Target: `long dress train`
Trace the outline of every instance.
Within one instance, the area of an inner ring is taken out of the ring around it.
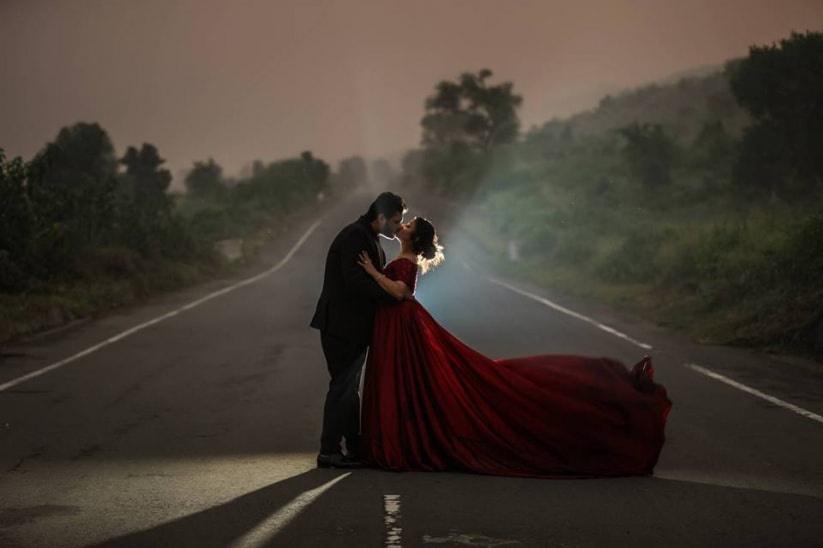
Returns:
[[[654,370],[649,357],[644,357],[630,370],[612,358],[552,354],[493,360],[477,352],[439,325],[416,299],[378,306],[375,318],[374,331],[365,371],[361,425],[361,458],[372,465],[393,470],[459,470],[498,475],[542,477],[589,477],[651,474],[664,444],[666,420],[672,406],[665,388],[653,380]],[[387,265],[383,272],[390,278],[403,280],[413,291],[417,279],[417,264],[400,257]]]

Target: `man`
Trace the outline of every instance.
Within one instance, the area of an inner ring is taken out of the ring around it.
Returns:
[[[382,300],[396,302],[393,297],[383,290],[358,264],[358,255],[365,250],[374,264],[382,270],[386,263],[385,254],[380,243],[378,234],[393,240],[401,226],[407,208],[402,198],[390,192],[384,192],[377,197],[366,213],[340,231],[329,248],[326,260],[323,287],[310,325],[321,331],[321,343],[331,378],[324,406],[320,453],[317,458],[317,467],[355,468],[361,466],[357,456],[360,424],[360,407],[359,386],[362,369],[370,342],[377,303]],[[341,443],[345,437],[347,454],[343,455]]]

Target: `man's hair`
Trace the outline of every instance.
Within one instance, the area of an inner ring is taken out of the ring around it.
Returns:
[[[365,216],[367,221],[371,222],[375,220],[379,214],[383,214],[387,220],[398,213],[404,214],[408,211],[406,205],[401,197],[391,192],[383,192],[371,204]]]

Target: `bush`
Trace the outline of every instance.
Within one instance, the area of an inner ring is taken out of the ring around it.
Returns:
[[[584,264],[594,257],[596,250],[596,239],[579,230],[566,232],[556,244],[551,258],[556,261],[567,264],[579,266]]]
[[[8,251],[0,249],[0,292],[4,292],[13,293],[25,290],[28,286],[27,279],[24,273],[12,259]]]
[[[800,287],[815,288],[823,288],[823,211],[796,221],[788,227],[785,247],[781,251],[780,256],[775,259],[782,267],[782,271],[790,283]]]
[[[658,273],[655,258],[663,240],[662,234],[654,228],[645,226],[637,226],[632,228],[621,244],[607,254],[596,267],[597,274],[604,281],[627,283],[649,282],[653,280]]]
[[[91,280],[101,277],[114,278],[125,278],[132,277],[146,270],[145,264],[138,252],[121,246],[103,246],[90,249],[74,257],[72,270],[77,276]]]

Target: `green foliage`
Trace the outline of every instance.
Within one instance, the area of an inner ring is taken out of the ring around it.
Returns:
[[[24,271],[29,255],[29,242],[35,227],[35,216],[25,187],[26,167],[19,156],[6,164],[4,150],[0,147],[0,291],[19,291],[27,286]]]
[[[335,185],[340,189],[352,189],[367,182],[368,180],[368,171],[365,160],[359,156],[352,156],[341,160],[338,164]]]
[[[271,220],[271,216],[282,214],[297,206],[316,200],[319,193],[329,190],[330,170],[326,163],[314,157],[310,151],[304,151],[299,157],[282,160],[266,164],[261,161],[254,161],[251,176],[234,181],[227,181],[222,176],[222,169],[214,163],[210,171],[219,175],[209,184],[213,187],[223,189],[218,192],[198,192],[187,194],[181,205],[181,213],[187,220],[189,228],[201,241],[212,243],[220,239],[239,237],[250,232]],[[209,163],[195,162],[195,170]]]
[[[779,134],[770,122],[764,122],[746,128],[739,150],[737,162],[733,165],[733,180],[741,197],[750,200],[770,196],[789,197],[785,191],[787,186],[787,174],[788,168],[786,164],[788,154],[786,150],[788,143],[780,138]]]
[[[667,135],[660,124],[640,124],[636,122],[617,131],[625,138],[626,143],[623,149],[624,156],[633,173],[647,189],[658,189],[667,185],[671,182],[671,175],[676,153],[676,146],[674,140]]]
[[[545,124],[540,128],[529,131],[525,136],[523,147],[524,152],[531,156],[538,157],[548,160],[557,160],[562,158],[570,152],[574,144],[574,133],[570,124],[554,119]]]
[[[270,163],[255,162],[252,176],[233,184],[222,177],[222,168],[211,159],[197,163],[185,179],[189,192],[178,207],[167,192],[172,178],[155,146],[145,142],[140,148],[128,147],[122,158],[116,158],[110,138],[98,124],[79,123],[60,130],[55,141],[47,144],[29,163],[17,158],[8,163],[0,148],[0,294],[39,290],[50,282],[125,278],[144,279],[170,260],[209,265],[217,259],[213,243],[220,238],[244,236],[275,216],[316,199],[318,193],[328,187],[329,166],[306,151],[296,158]],[[126,168],[118,173],[118,164]]]
[[[494,145],[514,142],[518,134],[519,124],[515,109],[522,104],[522,97],[512,93],[512,82],[507,82],[494,86],[488,86],[485,80],[493,74],[489,69],[483,69],[476,74],[470,73],[463,73],[457,82],[442,81],[436,85],[437,94],[426,98],[426,113],[421,122],[423,129],[423,145],[435,147],[444,147],[454,144],[461,144],[486,151]]]
[[[649,282],[654,280],[658,274],[654,260],[664,238],[662,233],[649,226],[629,224],[625,229],[623,241],[605,256],[602,261],[594,266],[596,272],[599,277],[606,281],[622,283],[633,282]]]
[[[423,129],[422,142],[425,148],[419,159],[419,173],[428,183],[430,187],[452,195],[467,195],[472,193],[489,165],[488,156],[494,148],[515,142],[519,133],[519,123],[516,110],[522,103],[522,97],[513,93],[513,85],[510,81],[490,87],[485,81],[493,74],[489,69],[482,69],[477,74],[463,73],[456,82],[442,81],[436,85],[436,93],[426,98],[425,105],[426,111],[421,121]]]
[[[97,124],[80,123],[60,130],[54,142],[49,143],[26,165],[19,159],[7,165],[0,158],[0,253],[4,274],[0,283],[0,292],[17,292],[37,287],[40,281],[63,280],[86,276],[91,270],[82,262],[93,259],[100,263],[98,250],[119,250],[123,253],[137,253],[155,260],[177,258],[192,259],[204,251],[185,221],[174,214],[174,206],[166,191],[171,180],[169,171],[157,168],[164,162],[153,145],[144,144],[140,150],[130,146],[123,158],[117,161],[109,135]],[[126,273],[115,268],[96,270],[101,275]],[[125,173],[117,173],[118,162],[126,166]]]
[[[158,168],[164,162],[153,145],[144,143],[139,151],[134,147],[129,147],[120,163],[126,166],[126,172],[118,177],[118,240],[145,255],[153,254],[159,256],[168,253],[163,248],[164,232],[168,230],[173,216],[173,202],[166,192],[172,179],[170,171]]]
[[[32,160],[36,174],[30,179],[28,189],[29,197],[38,213],[39,224],[51,233],[54,238],[62,239],[65,243],[50,247],[54,253],[52,267],[56,268],[63,265],[70,257],[61,253],[106,242],[115,221],[115,195],[117,164],[113,145],[107,133],[96,123],[78,123],[73,126],[61,129],[54,142],[49,143]]]
[[[420,172],[429,188],[455,196],[466,196],[471,195],[482,178],[487,165],[487,157],[481,152],[461,143],[453,143],[444,147],[426,148],[422,154]]]
[[[187,191],[193,196],[215,199],[219,199],[225,194],[226,190],[222,174],[222,168],[215,162],[213,158],[209,158],[206,162],[195,162],[193,167],[186,176],[184,181]]]
[[[787,226],[785,244],[777,260],[778,269],[788,282],[795,287],[821,288],[821,273],[823,273],[823,211],[806,217],[797,218]]]
[[[689,152],[689,160],[692,168],[701,171],[716,178],[728,178],[735,153],[736,142],[726,129],[722,120],[715,120],[704,123],[696,137],[691,144]]]
[[[787,197],[801,197],[809,191],[823,188],[823,96],[823,32],[807,32],[803,34],[792,32],[789,38],[768,46],[751,46],[748,57],[727,66],[732,91],[740,104],[749,111],[755,122],[745,135],[735,178],[739,186],[751,186],[762,192],[775,192]]]
[[[228,193],[228,203],[234,208],[243,208],[245,204],[255,203],[267,210],[285,211],[294,204],[315,198],[318,193],[328,189],[330,169],[327,163],[314,157],[310,151],[304,151],[300,157],[273,162],[266,165],[258,164],[250,178],[240,180]],[[220,184],[225,185],[221,180]]]
[[[427,148],[406,156],[403,168],[425,172],[434,189],[453,197],[455,190],[471,189],[472,211],[462,223],[500,263],[500,268],[583,294],[619,298],[677,326],[702,325],[719,341],[794,342],[818,328],[823,297],[823,216],[821,212],[823,141],[820,33],[807,33],[782,41],[780,47],[752,48],[749,58],[729,63],[725,72],[645,87],[603,99],[597,109],[531,128],[522,141],[495,148],[477,170],[463,148],[448,155]],[[520,260],[511,263],[506,250],[512,241],[518,244]],[[455,105],[456,87],[443,96],[447,105]]]
[[[13,259],[8,251],[4,249],[0,249],[0,292],[18,292],[23,290],[28,287],[28,281],[26,278],[25,273]]]
[[[228,228],[233,226],[231,214],[227,209],[216,206],[211,206],[200,210],[192,216],[191,223],[192,230],[202,239],[213,242],[222,238],[233,236],[235,231]]]

